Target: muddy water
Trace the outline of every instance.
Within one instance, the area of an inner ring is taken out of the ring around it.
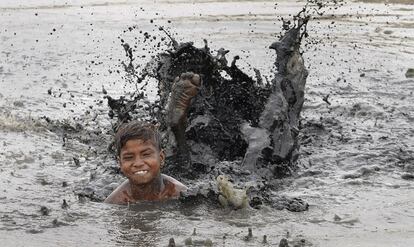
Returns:
[[[281,28],[275,16],[287,16],[298,11],[304,3],[278,2],[276,9],[273,2],[181,1],[177,3],[144,1],[139,4],[130,2],[110,3],[69,1],[62,6],[46,1],[1,1],[0,6],[0,147],[0,246],[166,246],[171,236],[179,246],[189,237],[201,245],[209,238],[215,246],[261,246],[263,235],[267,235],[268,245],[275,246],[283,237],[300,246],[411,246],[414,242],[414,157],[413,104],[414,80],[404,76],[407,69],[414,66],[414,7],[410,5],[351,3],[335,11],[336,18],[327,16],[309,23],[309,42],[304,55],[310,72],[303,111],[300,170],[294,177],[283,179],[278,194],[299,197],[310,203],[309,211],[298,213],[271,209],[235,211],[220,210],[203,204],[184,205],[174,202],[164,205],[136,205],[129,208],[106,205],[78,195],[79,187],[97,193],[96,198],[104,196],[123,179],[116,171],[116,162],[106,151],[110,126],[103,87],[112,96],[123,95],[135,88],[123,78],[120,61],[126,61],[119,37],[128,41],[142,34],[122,31],[134,24],[144,31],[157,32],[155,25],[164,25],[182,41],[195,41],[196,45],[203,46],[202,38],[208,38],[212,49],[223,47],[231,50],[229,56],[240,55],[244,70],[253,72],[253,67],[259,68],[266,77],[271,75],[274,53],[267,48]],[[154,51],[147,48],[136,61],[144,65]],[[253,238],[246,242],[247,227],[253,229]],[[53,125],[50,121],[64,122]],[[197,234],[191,237],[194,227]]]

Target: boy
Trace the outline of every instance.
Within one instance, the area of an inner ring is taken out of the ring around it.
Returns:
[[[104,202],[114,204],[122,204],[133,203],[139,201],[160,201],[179,197],[181,191],[185,191],[187,187],[175,179],[166,175],[160,173],[160,169],[163,165],[165,160],[165,153],[161,147],[159,134],[155,126],[151,124],[135,121],[122,125],[115,136],[115,143],[119,164],[122,172],[128,179],[124,182],[107,197]]]

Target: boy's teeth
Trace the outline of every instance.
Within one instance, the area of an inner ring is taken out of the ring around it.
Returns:
[[[147,173],[147,171],[138,171],[134,173],[138,175],[143,175]]]

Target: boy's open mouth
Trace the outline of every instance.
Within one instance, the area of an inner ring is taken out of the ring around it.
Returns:
[[[142,171],[138,171],[133,174],[137,175],[144,175],[148,173],[148,171],[146,170],[140,170]]]

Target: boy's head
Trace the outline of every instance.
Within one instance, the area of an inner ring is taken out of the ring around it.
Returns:
[[[160,135],[156,126],[152,124],[146,122],[136,121],[132,121],[121,125],[117,132],[115,136],[115,145],[118,158],[121,152],[122,147],[125,146],[126,142],[133,139],[141,140],[146,141],[150,141],[160,152],[162,149],[161,144],[161,140]]]
[[[144,122],[132,121],[121,126],[115,136],[115,144],[121,170],[125,176],[129,179],[131,183],[138,184],[144,184],[149,183],[160,174],[160,169],[164,161],[165,157],[164,151],[161,149],[160,136],[157,129],[154,125]]]

